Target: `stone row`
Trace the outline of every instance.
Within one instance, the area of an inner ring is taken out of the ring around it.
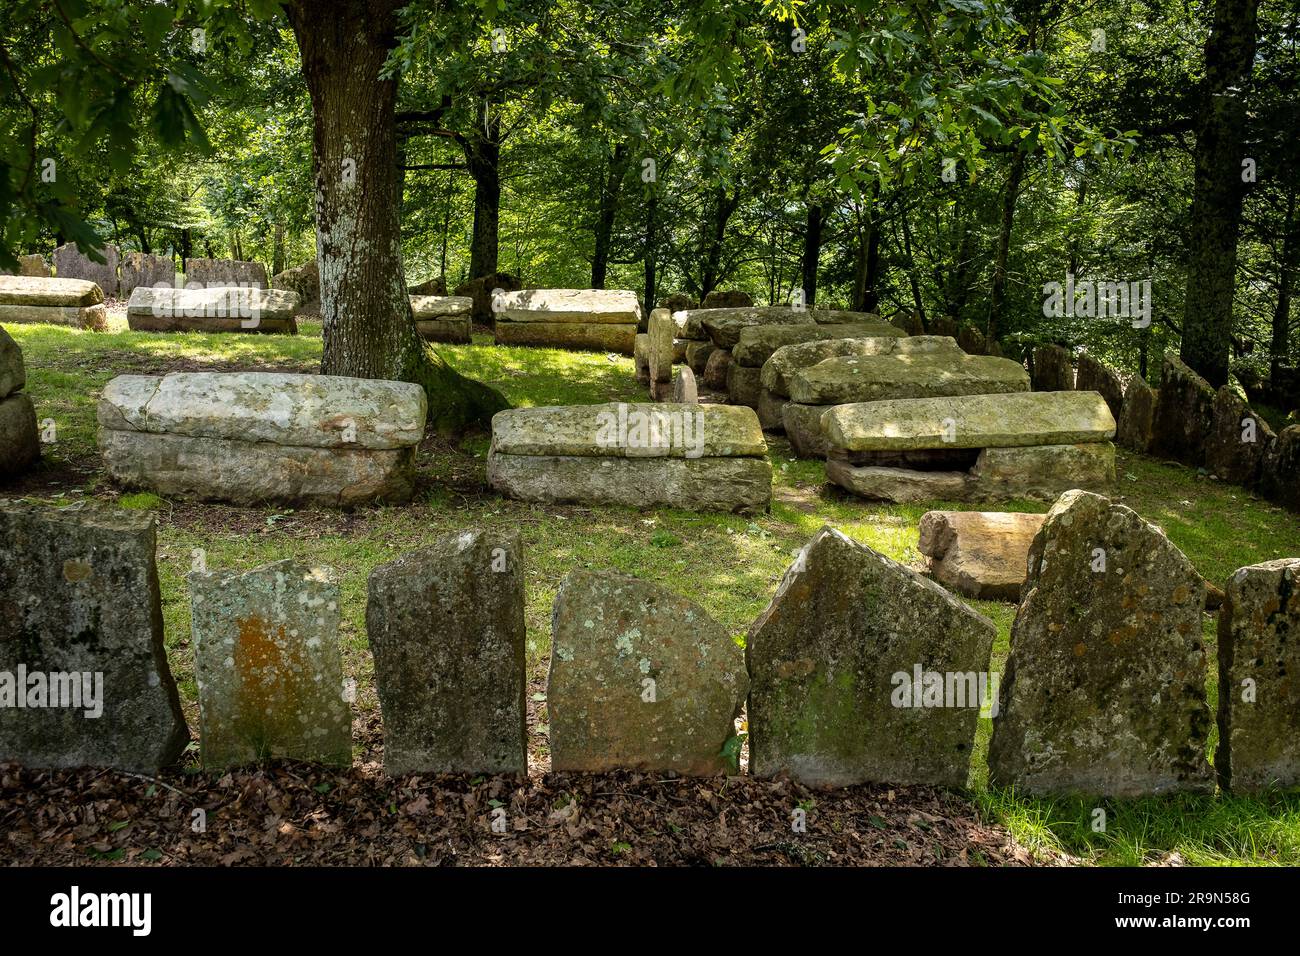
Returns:
[[[1212,719],[1206,701],[1201,578],[1158,528],[1102,496],[1072,490],[1053,505],[1033,538],[1004,674],[990,671],[995,626],[937,584],[827,526],[800,551],[741,645],[701,607],[657,585],[613,572],[576,571],[564,581],[554,601],[547,703],[552,770],[638,770],[703,775],[738,772],[742,738],[735,721],[746,706],[751,774],[825,786],[877,783],[966,786],[980,715],[991,717],[990,782],[1028,794],[1130,797],[1215,788],[1205,749]],[[150,774],[178,759],[189,737],[164,649],[153,517],[97,506],[0,505],[0,546],[19,559],[0,563],[0,604],[24,609],[0,620],[0,758],[35,767],[111,766]],[[390,773],[526,773],[524,557],[515,535],[464,530],[378,567],[370,574],[366,618],[384,727],[385,768]],[[281,758],[347,765],[352,758],[351,708],[355,687],[343,681],[339,590],[330,571],[288,560],[246,572],[193,570],[189,577],[201,758],[211,769]],[[1300,787],[1300,690],[1296,689],[1299,558],[1242,568],[1230,578],[1219,622],[1219,783],[1226,791],[1251,792]]]

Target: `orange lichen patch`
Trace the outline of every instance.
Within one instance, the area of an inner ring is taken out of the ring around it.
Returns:
[[[284,753],[285,748],[301,738],[302,730],[297,719],[302,702],[310,689],[306,682],[308,668],[302,654],[303,647],[287,635],[284,624],[272,629],[261,616],[253,615],[236,620],[238,635],[233,657],[236,676],[236,705],[235,734],[252,745],[259,759]]]
[[[1086,645],[1082,642],[1078,642],[1074,647],[1074,652],[1076,656],[1083,656],[1086,651]]]
[[[94,575],[93,567],[89,562],[73,559],[64,561],[62,572],[64,577],[68,582],[77,583],[88,579]]]
[[[1188,588],[1184,585],[1180,585],[1173,590],[1172,598],[1173,602],[1179,604],[1183,603],[1188,599],[1190,592]]]

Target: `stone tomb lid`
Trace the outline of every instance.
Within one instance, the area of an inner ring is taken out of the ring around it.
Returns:
[[[1114,436],[1116,422],[1099,392],[1022,392],[1002,394],[892,400],[838,405],[824,412],[821,427],[833,450],[860,451],[958,448],[1016,447],[1101,442]]]

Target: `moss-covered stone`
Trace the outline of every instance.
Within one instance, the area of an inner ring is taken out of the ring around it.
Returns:
[[[751,772],[762,777],[786,775],[812,786],[841,786],[867,782],[962,786],[966,783],[979,710],[978,690],[973,700],[941,696],[938,706],[928,706],[913,687],[916,674],[964,675],[987,672],[995,626],[931,581],[826,526],[806,545],[784,577],[772,602],[750,628],[746,648],[751,684],[748,709]]]
[[[1181,791],[1212,792],[1215,784],[1205,753],[1211,718],[1205,697],[1206,656],[1200,627],[1205,585],[1186,557],[1156,528],[1128,508],[1086,491],[1069,491],[1055,503],[1029,550],[1027,579],[1012,631],[1011,647],[989,753],[990,783],[1030,794],[1132,797]]]

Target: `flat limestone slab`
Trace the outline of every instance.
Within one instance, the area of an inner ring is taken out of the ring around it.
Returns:
[[[22,693],[28,706],[19,709],[13,696],[0,707],[0,763],[12,761],[35,768],[110,767],[151,775],[178,760],[190,738],[165,651],[153,516],[84,504],[63,508],[14,503],[0,506],[0,673],[11,677],[10,694]],[[33,699],[33,674],[42,674],[40,697]],[[58,686],[59,706],[50,696]],[[27,676],[19,683],[20,667]]]
[[[494,305],[497,320],[528,323],[571,323],[584,325],[603,324],[638,324],[641,316],[639,301],[635,292],[623,290],[563,289],[526,289],[502,294]]]
[[[565,579],[554,602],[551,655],[547,689],[552,769],[557,772],[574,771],[600,772],[624,768],[705,776],[739,771],[722,756],[728,741],[736,736],[735,722],[749,688],[743,652],[728,632],[698,605],[655,584],[620,574],[579,570]]]
[[[416,321],[446,318],[460,316],[468,317],[472,316],[473,298],[465,296],[412,295],[410,299],[412,310]]]
[[[439,538],[432,546],[408,553],[375,569],[369,578],[365,628],[375,663],[375,676],[383,717],[385,771],[392,777],[413,773],[527,773],[524,578],[521,546],[514,532],[466,530]]]
[[[371,449],[397,449],[415,446],[423,437],[427,403],[424,390],[415,384],[337,376],[252,372],[184,372],[162,376],[119,375],[106,385],[98,406],[98,422],[102,428],[205,438],[218,438],[301,447]]]
[[[608,403],[597,405],[561,406],[509,409],[495,414],[492,421],[492,451],[502,455],[542,455],[643,458],[763,457],[767,446],[753,410],[732,406],[665,403]]]
[[[545,503],[606,504],[640,508],[673,507],[686,510],[754,513],[766,511],[771,501],[771,464],[763,458],[664,458],[644,459],[509,455],[490,452],[487,459],[488,484],[508,498]]]
[[[300,304],[298,293],[282,289],[267,289],[249,286],[204,288],[196,285],[179,288],[164,286],[140,286],[133,290],[127,306],[128,326],[135,331],[188,331],[269,333],[280,332],[296,334],[297,328],[294,316]]]
[[[1017,601],[1026,575],[1026,564],[1029,548],[1044,519],[1044,515],[1007,512],[931,511],[923,515],[919,526],[918,551],[927,558],[928,574],[944,587],[970,598],[1009,601]]]
[[[0,304],[0,323],[13,324],[30,324],[41,323],[67,326],[94,331],[102,331],[106,328],[107,320],[105,307],[101,304],[86,306],[56,306]]]
[[[1108,441],[1114,435],[1116,424],[1103,398],[1096,392],[1021,392],[1004,394],[894,400],[840,405],[826,412],[821,423],[832,449],[848,451],[1007,447]]]
[[[339,590],[327,571],[286,559],[245,573],[230,571],[191,572],[188,576],[191,601],[195,672],[199,693],[201,757],[205,767],[221,769],[280,757],[347,767],[351,761],[351,711],[344,695],[339,637]]]
[[[97,284],[88,280],[31,276],[16,276],[0,275],[0,304],[22,306],[56,306],[78,308],[104,303],[104,293]]]
[[[793,310],[788,308],[760,307],[726,308],[704,310],[700,320],[701,327],[712,342],[720,348],[731,349],[738,343],[740,334],[744,329],[761,325],[804,326],[814,327],[817,323],[810,312]]]
[[[269,503],[346,507],[374,502],[405,503],[413,494],[415,449],[317,448],[235,440],[100,429],[99,446],[108,476],[122,487],[149,490],[162,495],[246,505]]]
[[[596,350],[628,355],[633,355],[637,324],[617,324],[610,322],[589,323],[503,320],[499,315],[495,324],[495,340],[497,344],[543,346],[562,348]]]
[[[883,321],[873,321],[826,325],[777,325],[755,326],[742,329],[733,350],[733,357],[741,366],[761,368],[777,349],[789,345],[813,341],[853,338],[878,337],[893,338],[899,331]]]
[[[1028,392],[1030,385],[1028,373],[1021,365],[1008,359],[959,353],[933,352],[929,353],[839,357],[829,358],[811,367],[799,370],[789,379],[790,399],[803,404],[839,404],[898,399]]]
[[[981,704],[993,705],[986,676],[996,629],[994,624],[929,580],[829,527],[820,529],[785,574],[769,606],[750,627],[745,647],[751,682],[748,710],[751,773],[761,778],[785,775],[810,786],[835,787],[869,782],[966,786]],[[952,697],[945,696],[949,673],[971,679],[952,682]],[[932,699],[930,686],[938,678],[938,699]]]
[[[418,320],[416,323],[417,331],[425,341],[453,344],[472,344],[472,322],[469,316],[440,319]]]
[[[898,337],[898,329],[895,336],[875,336],[819,339],[783,346],[775,350],[762,367],[761,383],[775,395],[788,398],[790,394],[789,381],[798,370],[812,367],[829,358],[844,357],[941,352],[957,355],[963,354],[954,338],[946,336],[927,336]]]

